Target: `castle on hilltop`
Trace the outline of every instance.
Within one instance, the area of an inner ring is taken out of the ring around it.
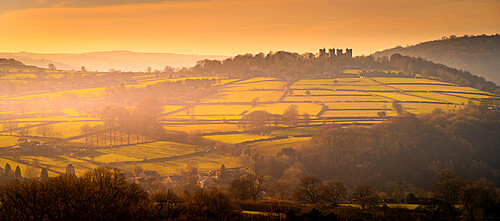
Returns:
[[[352,57],[352,49],[346,48],[346,52],[344,53],[343,54],[343,49],[336,49],[335,51],[335,48],[328,49],[328,53],[324,47],[323,49],[319,49],[319,57],[327,57],[332,58],[338,56],[345,56]]]

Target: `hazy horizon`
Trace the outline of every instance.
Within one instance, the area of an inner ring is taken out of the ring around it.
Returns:
[[[437,3],[433,1],[421,1],[416,4],[411,1],[387,1],[383,2],[357,1],[318,1],[312,2],[300,0],[288,1],[207,0],[203,1],[164,1],[152,0],[140,3],[136,1],[80,1],[76,0],[66,1],[56,0],[38,1],[25,0],[21,1],[0,3],[0,25],[6,32],[0,36],[0,41],[4,43],[3,52],[27,51],[37,53],[79,53],[99,51],[125,50],[152,53],[163,52],[167,53],[205,55],[222,55],[231,56],[239,54],[286,50],[300,53],[305,52],[316,52],[318,48],[328,47],[341,48],[354,48],[353,55],[369,54],[391,47],[411,45],[452,35],[461,35],[494,34],[500,29],[498,9],[500,2],[488,0],[477,1],[461,0],[448,0]]]

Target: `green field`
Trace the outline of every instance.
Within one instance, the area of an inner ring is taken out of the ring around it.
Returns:
[[[287,83],[286,82],[278,81],[262,81],[264,82],[246,83],[238,83],[228,86],[224,87],[225,92],[226,91],[237,91],[258,90],[282,90]]]
[[[433,79],[390,77],[362,78],[356,77],[320,79],[301,79],[295,82],[286,82],[271,78],[260,77],[242,80],[238,79],[218,79],[214,94],[189,103],[181,103],[163,104],[163,114],[159,119],[164,129],[202,135],[216,132],[243,131],[237,124],[243,115],[256,111],[265,111],[275,114],[283,114],[288,107],[296,104],[300,116],[307,112],[310,117],[310,127],[303,127],[303,121],[298,128],[282,128],[286,125],[265,136],[247,134],[205,135],[204,138],[231,144],[236,144],[279,136],[285,138],[271,141],[259,141],[244,146],[256,153],[273,156],[285,147],[299,148],[301,143],[308,141],[311,137],[292,137],[296,136],[312,136],[318,129],[321,124],[334,122],[341,125],[379,123],[388,119],[379,117],[378,113],[383,110],[389,118],[397,115],[392,106],[394,100],[400,101],[404,111],[416,114],[431,113],[436,107],[446,111],[459,109],[471,101],[477,103],[483,98],[498,98],[498,96],[469,87],[460,87]],[[101,165],[112,165],[131,172],[135,166],[139,166],[146,170],[155,170],[164,175],[175,173],[185,170],[188,164],[198,167],[200,171],[217,170],[223,163],[227,168],[245,166],[243,158],[232,157],[199,147],[171,142],[156,142],[109,148],[89,148],[85,151],[62,153],[54,152],[40,155],[19,153],[3,156],[0,160],[0,168],[8,161],[12,166],[19,165],[24,173],[26,165],[14,161],[38,165],[59,172],[64,172],[68,163],[73,164],[78,174]],[[23,114],[3,108],[0,117],[6,116],[23,126],[28,121],[32,126],[30,135],[40,136],[36,131],[38,123],[49,122],[57,136],[52,141],[82,135],[81,126],[87,123],[91,126],[102,123],[101,119],[78,112],[79,108],[52,111],[48,106],[40,109],[27,111]],[[100,104],[104,95],[105,87],[62,91],[30,95],[20,95],[9,97],[0,97],[0,107],[31,101],[42,103],[67,93],[73,93],[86,102]],[[204,77],[182,78],[158,78],[153,74],[145,74],[134,78],[139,83],[125,87],[143,87],[157,83],[190,79],[199,79]],[[4,131],[0,137],[0,147],[9,147],[15,145],[19,137],[15,131],[11,137]],[[35,77],[32,73],[7,74],[3,78],[15,81]],[[70,141],[79,146],[84,144],[84,138]],[[53,73],[50,78],[59,78],[65,74]],[[361,70],[345,70],[353,75]],[[291,90],[286,91],[286,84],[291,84]],[[130,105],[125,108],[133,110],[135,106]],[[49,139],[32,138],[44,142]],[[177,112],[171,113],[186,107],[190,107]]]
[[[330,110],[325,112],[320,116],[323,117],[343,117],[341,118],[351,117],[355,118],[356,117],[378,117],[378,112],[380,112],[380,110],[359,110],[347,111],[339,110],[341,111],[334,110],[336,111],[330,111]],[[393,116],[397,115],[395,111],[384,111],[386,112],[386,116]]]
[[[338,109],[336,110],[343,109],[357,109],[361,110],[366,109],[391,109],[393,105],[389,102],[333,102],[331,103],[325,103],[326,106],[328,106],[328,109]]]
[[[214,132],[235,131],[239,131],[243,130],[240,127],[239,129],[237,124],[225,124],[221,123],[215,124],[194,124],[172,125],[167,125],[163,127],[168,130],[173,130],[186,132],[191,133],[210,133]]]
[[[321,111],[322,106],[314,103],[277,103],[273,104],[266,104],[258,105],[252,108],[247,112],[250,113],[253,111],[256,111],[261,110],[269,112],[273,114],[283,114],[287,108],[288,108],[292,105],[296,105],[298,110],[301,115],[305,113],[306,111],[312,117],[317,114]]]
[[[438,84],[449,85],[453,85],[453,84],[436,80],[429,79],[423,78],[408,78],[390,77],[374,77],[373,79],[382,83],[388,84],[392,84],[397,83],[395,84],[407,83],[411,83],[416,84],[414,83],[423,84]]]
[[[391,99],[382,97],[369,95],[367,93],[367,96],[299,96],[289,96],[285,97],[284,101],[305,102],[311,102],[315,101],[322,102],[344,102],[349,101],[353,102],[372,101],[391,101]]]
[[[416,96],[409,95],[407,94],[392,92],[387,93],[383,92],[373,92],[370,94],[372,94],[383,97],[399,101],[405,101],[430,102],[436,102],[436,100],[428,99]]]
[[[194,116],[203,115],[239,115],[245,111],[249,110],[252,107],[249,105],[198,105],[191,108],[189,108],[190,115],[196,115]],[[187,115],[188,110],[184,110],[174,114],[172,115]]]
[[[96,150],[92,153],[92,157],[86,157],[82,159],[103,163],[108,163],[124,161],[139,161],[149,159],[162,158],[193,153],[202,150],[193,146],[170,142],[165,142],[156,142],[152,143],[127,146],[112,148],[105,148]]]
[[[15,145],[19,137],[11,136],[1,135],[0,138],[0,147],[7,147]]]
[[[310,140],[310,138],[308,137],[299,137],[297,138],[293,138],[283,139],[271,141],[264,141],[253,144],[247,147],[258,153],[265,155],[274,156],[282,149],[285,148],[292,148],[296,146],[297,144],[305,142]]]
[[[263,139],[270,138],[270,136],[264,136],[248,134],[229,134],[227,135],[216,135],[204,136],[204,138],[205,138],[217,141],[222,141],[220,142],[235,144],[244,142],[249,141],[258,140]]]
[[[226,168],[232,168],[241,166],[245,166],[239,162],[239,158],[220,154],[216,153],[207,153],[199,156],[187,158],[183,158],[156,163],[142,163],[126,164],[117,165],[117,167],[125,171],[133,171],[134,167],[140,167],[146,170],[154,170],[162,175],[175,174],[179,174],[187,169],[187,165],[197,167],[199,172],[207,172],[211,170],[217,170],[221,168],[222,164],[224,164]]]
[[[235,91],[233,92],[220,92],[207,98],[202,100],[202,102],[207,103],[218,103],[241,102],[252,102],[254,98],[258,98],[259,102],[277,102],[284,92],[280,91],[250,91],[252,92],[246,91]]]

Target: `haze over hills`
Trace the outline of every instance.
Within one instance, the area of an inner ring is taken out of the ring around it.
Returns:
[[[397,53],[415,57],[421,57],[435,62],[444,64],[448,66],[468,71],[476,75],[484,77],[487,80],[500,84],[500,35],[494,35],[468,36],[458,37],[452,36],[438,40],[425,42],[407,47],[403,47],[399,46],[394,48],[381,51],[372,54],[377,57],[385,56],[389,57],[393,54]]]
[[[46,68],[51,63],[55,65],[58,69],[73,69],[78,70],[84,65],[88,70],[107,71],[111,69],[126,71],[143,71],[148,67],[154,69],[163,70],[165,66],[180,67],[190,67],[195,65],[197,61],[207,59],[224,59],[229,56],[213,55],[192,55],[168,53],[147,53],[127,51],[105,51],[101,52],[77,53],[55,53],[51,54],[22,52],[16,53],[0,53],[0,57],[5,58],[12,58],[22,62],[28,65],[33,65]]]

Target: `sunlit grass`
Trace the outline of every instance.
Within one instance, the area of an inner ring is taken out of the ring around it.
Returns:
[[[470,99],[465,98],[451,95],[443,93],[423,92],[407,92],[407,94],[410,94],[425,97],[431,99],[447,102],[455,104],[466,104],[468,103]]]
[[[277,103],[273,104],[266,104],[258,105],[252,108],[247,112],[250,113],[256,111],[261,110],[269,112],[273,114],[282,114],[292,105],[296,105],[300,115],[304,114],[306,111],[312,117],[320,112],[322,108],[322,106],[318,104],[312,103]]]
[[[166,128],[164,129],[181,131],[191,133],[210,133],[214,132],[233,131],[239,131],[243,130],[240,127],[239,129],[237,124],[224,124],[220,123],[218,124],[196,124],[174,125],[168,125],[163,127]]]
[[[264,136],[248,134],[229,134],[227,135],[216,135],[204,136],[204,138],[205,138],[217,141],[222,141],[220,142],[235,144],[244,142],[249,141],[258,140],[263,139],[270,138],[270,136]]]
[[[205,99],[202,99],[202,102],[209,103],[220,103],[225,102],[223,103],[232,102],[252,102],[257,97],[259,102],[274,102],[278,101],[281,96],[282,96],[284,92],[278,91],[234,91],[232,92],[220,92]]]
[[[410,83],[429,84],[440,84],[453,85],[453,84],[436,80],[434,80],[423,78],[408,78],[390,77],[374,77],[373,79],[380,82],[388,84],[395,83],[407,83],[412,84]]]
[[[400,93],[392,92],[372,92],[369,94],[373,94],[375,95],[392,99],[400,101],[408,101],[427,102],[437,102],[434,100],[428,99],[420,97],[414,96],[409,95]]]
[[[239,167],[244,165],[240,163],[238,158],[220,154],[216,153],[207,153],[196,157],[186,158],[182,158],[174,160],[165,161],[160,163],[137,163],[125,165],[117,165],[117,167],[126,171],[133,171],[134,167],[138,166],[146,170],[153,170],[157,171],[160,175],[179,174],[183,171],[187,171],[186,170],[187,165],[193,166],[198,168],[198,172],[207,172],[211,170],[219,170],[223,163],[226,168],[232,168]]]
[[[393,105],[389,102],[337,102],[325,103],[327,102],[323,103],[330,109],[361,109],[359,110],[368,109],[391,109]]]
[[[392,100],[387,98],[376,96],[371,96],[367,94],[367,96],[288,96],[284,98],[284,101],[288,101],[305,102],[309,101],[328,102],[345,102],[349,101],[352,102],[373,101],[390,101]]]
[[[321,117],[378,117],[378,112],[380,112],[380,110],[361,110],[345,111],[341,110],[343,111],[327,111],[322,114]],[[385,111],[387,117],[388,116],[393,116],[397,115],[395,111]]]
[[[134,145],[110,148],[104,148],[96,150],[94,157],[87,157],[84,159],[92,160],[97,162],[106,163],[124,161],[139,161],[147,159],[151,159],[169,157],[191,153],[202,150],[193,146],[170,142],[161,141],[152,143]]]
[[[291,138],[278,140],[270,141],[264,141],[249,145],[248,148],[250,148],[256,152],[264,155],[275,156],[281,149],[286,148],[294,148],[297,144],[309,141],[311,137],[299,137],[297,138]]]

